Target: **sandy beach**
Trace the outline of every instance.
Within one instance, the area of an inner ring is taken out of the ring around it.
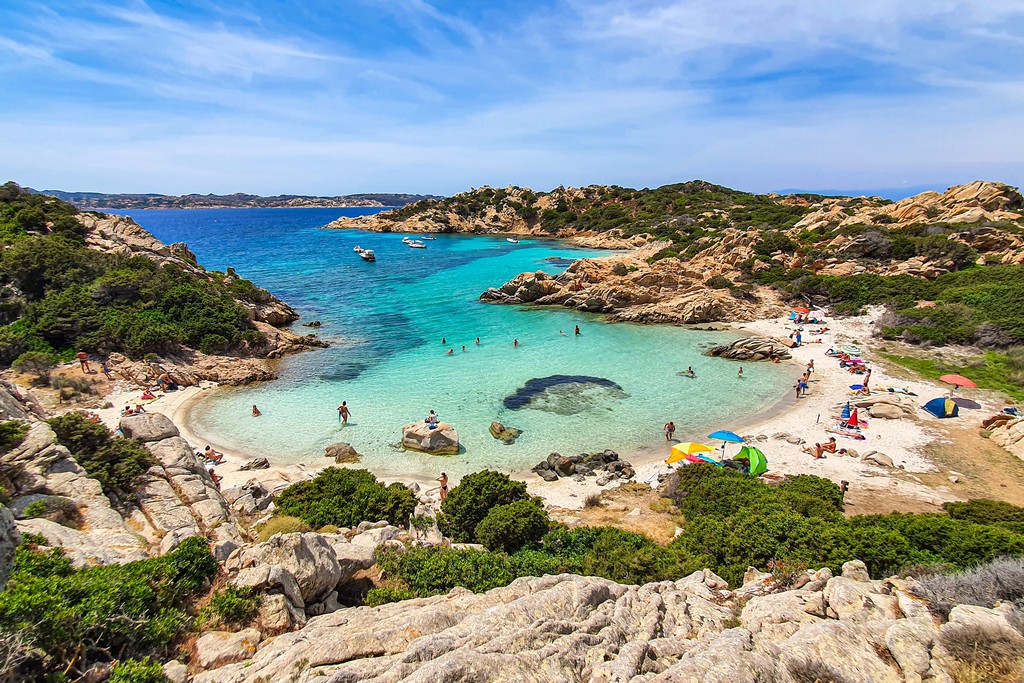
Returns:
[[[929,399],[947,393],[948,387],[923,380],[911,381],[895,378],[872,350],[880,344],[871,338],[872,315],[829,320],[830,332],[816,338],[805,331],[805,344],[790,351],[794,358],[783,363],[791,369],[794,384],[812,359],[815,367],[807,396],[796,399],[793,394],[757,414],[722,420],[718,428],[732,430],[748,438],[767,455],[771,474],[812,474],[849,483],[850,489],[870,498],[874,494],[916,500],[931,507],[959,497],[951,487],[925,483],[919,475],[935,474],[939,469],[926,454],[926,446],[941,438],[938,419],[920,410],[914,418],[890,420],[868,418],[867,440],[859,441],[839,436],[838,447],[854,449],[861,455],[877,450],[893,459],[894,469],[838,453],[816,460],[801,449],[829,439],[825,428],[832,426],[842,404],[853,396],[849,386],[858,383],[858,377],[839,367],[838,361],[824,354],[830,346],[857,344],[872,367],[872,387],[901,386],[916,394],[912,399],[919,407]],[[333,462],[313,454],[307,463],[270,462],[269,469],[242,471],[238,468],[253,457],[223,446],[214,435],[196,434],[187,416],[217,385],[209,383],[158,396],[146,409],[167,415],[178,427],[182,436],[198,451],[209,445],[225,453],[225,462],[216,468],[225,488],[256,478],[270,489],[311,477]],[[531,494],[542,497],[551,508],[580,509],[589,494],[603,490],[592,477],[579,482],[568,478],[546,483],[528,469],[514,473],[514,477],[527,483]],[[661,425],[651,425],[652,442],[619,455],[632,463],[637,473],[634,481],[655,484],[659,474],[670,471],[665,462],[671,445],[657,440]],[[794,328],[791,320],[780,318],[730,326],[739,334],[785,339]],[[121,406],[138,401],[139,390],[121,382],[107,398],[116,407],[97,411],[108,426],[116,428]],[[379,477],[386,482],[417,483],[423,498],[437,499],[436,482],[426,477],[412,477],[392,472]],[[707,434],[688,432],[685,416],[677,421],[676,441],[707,442]],[[1003,406],[979,390],[969,396],[983,405],[977,415],[996,413]],[[806,441],[802,445],[773,435],[784,434]],[[730,445],[726,450],[728,456],[738,449]],[[612,482],[607,489],[625,482]]]

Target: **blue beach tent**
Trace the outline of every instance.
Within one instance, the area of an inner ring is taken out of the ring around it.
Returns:
[[[945,397],[938,397],[928,402],[924,405],[924,409],[936,417],[943,418],[958,417],[959,408],[953,400]]]

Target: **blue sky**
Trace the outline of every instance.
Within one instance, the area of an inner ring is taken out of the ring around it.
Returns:
[[[801,0],[469,2],[406,0],[119,2],[0,2],[0,175],[37,188],[115,192],[309,194],[398,191],[450,194],[475,186],[519,184],[541,189],[598,182],[643,187],[700,178],[747,190],[940,187],[980,178],[1024,185],[1024,0]]]

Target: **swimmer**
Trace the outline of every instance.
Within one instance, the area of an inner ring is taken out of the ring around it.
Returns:
[[[686,373],[686,375],[690,378],[695,378],[695,374],[691,366],[688,366]]]
[[[453,355],[454,351],[453,348],[448,349],[446,356],[447,355]]]
[[[743,369],[741,365],[738,370],[738,378],[743,378]]]
[[[559,334],[562,336],[570,336],[562,330],[559,330]]]
[[[476,346],[481,344],[480,338],[478,336],[475,341]]]
[[[446,338],[443,337],[441,341],[442,345],[446,345]]]
[[[252,415],[253,417],[257,417],[261,415],[261,412],[255,404],[252,407]]]
[[[576,324],[574,333],[576,336],[580,336],[581,333],[579,325],[577,325]]]
[[[514,339],[513,344],[514,348],[517,348],[519,345],[518,339]]]
[[[463,346],[461,348],[462,352],[466,352],[466,350],[467,350],[465,345],[461,345]]]

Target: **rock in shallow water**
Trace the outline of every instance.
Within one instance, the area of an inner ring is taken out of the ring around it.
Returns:
[[[622,399],[628,396],[621,386],[610,380],[603,378],[579,375],[553,375],[546,377],[530,379],[512,395],[506,397],[503,402],[504,407],[511,410],[516,410],[528,407],[561,415],[570,415],[584,412],[609,399]]]
[[[405,425],[403,429],[402,446],[407,449],[438,455],[457,454],[459,450],[459,436],[457,432],[449,423],[439,422],[432,430],[429,425],[423,422],[418,422]]]

